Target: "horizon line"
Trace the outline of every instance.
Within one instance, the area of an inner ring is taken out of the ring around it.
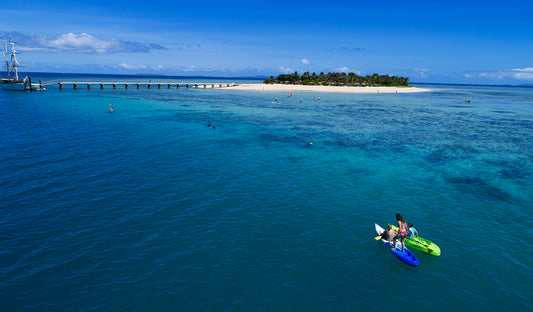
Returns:
[[[96,76],[114,76],[137,77],[141,77],[145,78],[156,77],[179,78],[197,78],[201,79],[205,78],[222,79],[232,79],[245,80],[250,79],[257,80],[261,80],[270,78],[270,76],[256,75],[258,76],[215,76],[193,75],[177,75],[155,74],[147,74],[149,73],[141,74],[142,73],[134,74],[120,74],[98,73],[89,73],[47,72],[24,72],[30,74],[40,74],[63,75],[73,75]],[[439,85],[448,85],[471,86],[489,86],[512,87],[526,87],[533,88],[533,84],[482,84],[462,83],[458,83],[426,82],[421,82],[411,81],[410,84]]]

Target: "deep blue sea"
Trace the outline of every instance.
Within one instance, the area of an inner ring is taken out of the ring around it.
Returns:
[[[0,311],[470,311],[524,311],[533,309],[532,227],[533,185],[533,88],[489,86],[419,85],[433,92],[404,94],[357,94],[305,93],[255,92],[226,89],[111,89],[59,87],[49,84],[46,93],[0,92]],[[421,265],[412,268],[400,261],[375,238],[374,224],[394,223],[397,212],[414,224],[421,236],[439,245],[443,254],[438,258],[414,251]],[[80,80],[114,80],[108,77],[71,77]]]

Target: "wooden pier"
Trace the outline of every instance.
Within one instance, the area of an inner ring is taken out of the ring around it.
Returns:
[[[205,89],[226,88],[236,86],[238,85],[236,83],[206,82],[157,82],[133,82],[129,81],[115,82],[103,82],[91,81],[81,82],[73,81],[63,82],[57,82],[60,91],[66,86],[71,86],[75,90],[85,87],[90,91],[95,86],[100,89],[104,89],[104,86],[112,86],[112,90],[118,87],[129,89],[131,85],[134,88],[139,89],[143,88],[150,89],[153,87],[159,89],[165,88],[170,89],[174,88],[178,89],[183,88],[187,89],[192,88],[198,89],[201,88]]]

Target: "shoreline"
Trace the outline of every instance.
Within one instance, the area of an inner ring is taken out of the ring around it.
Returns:
[[[404,93],[427,92],[431,92],[431,89],[414,87],[362,87],[340,86],[328,86],[306,85],[296,85],[274,84],[241,84],[230,88],[233,90],[265,91],[303,92],[318,92],[341,93]]]

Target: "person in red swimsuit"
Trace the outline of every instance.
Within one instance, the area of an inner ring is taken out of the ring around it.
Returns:
[[[406,223],[401,214],[397,213],[396,217],[398,224],[398,230],[397,234],[394,238],[393,245],[394,243],[394,248],[396,248],[396,242],[399,238],[402,244],[402,252],[405,248],[405,243],[404,241],[408,234],[408,228]]]

